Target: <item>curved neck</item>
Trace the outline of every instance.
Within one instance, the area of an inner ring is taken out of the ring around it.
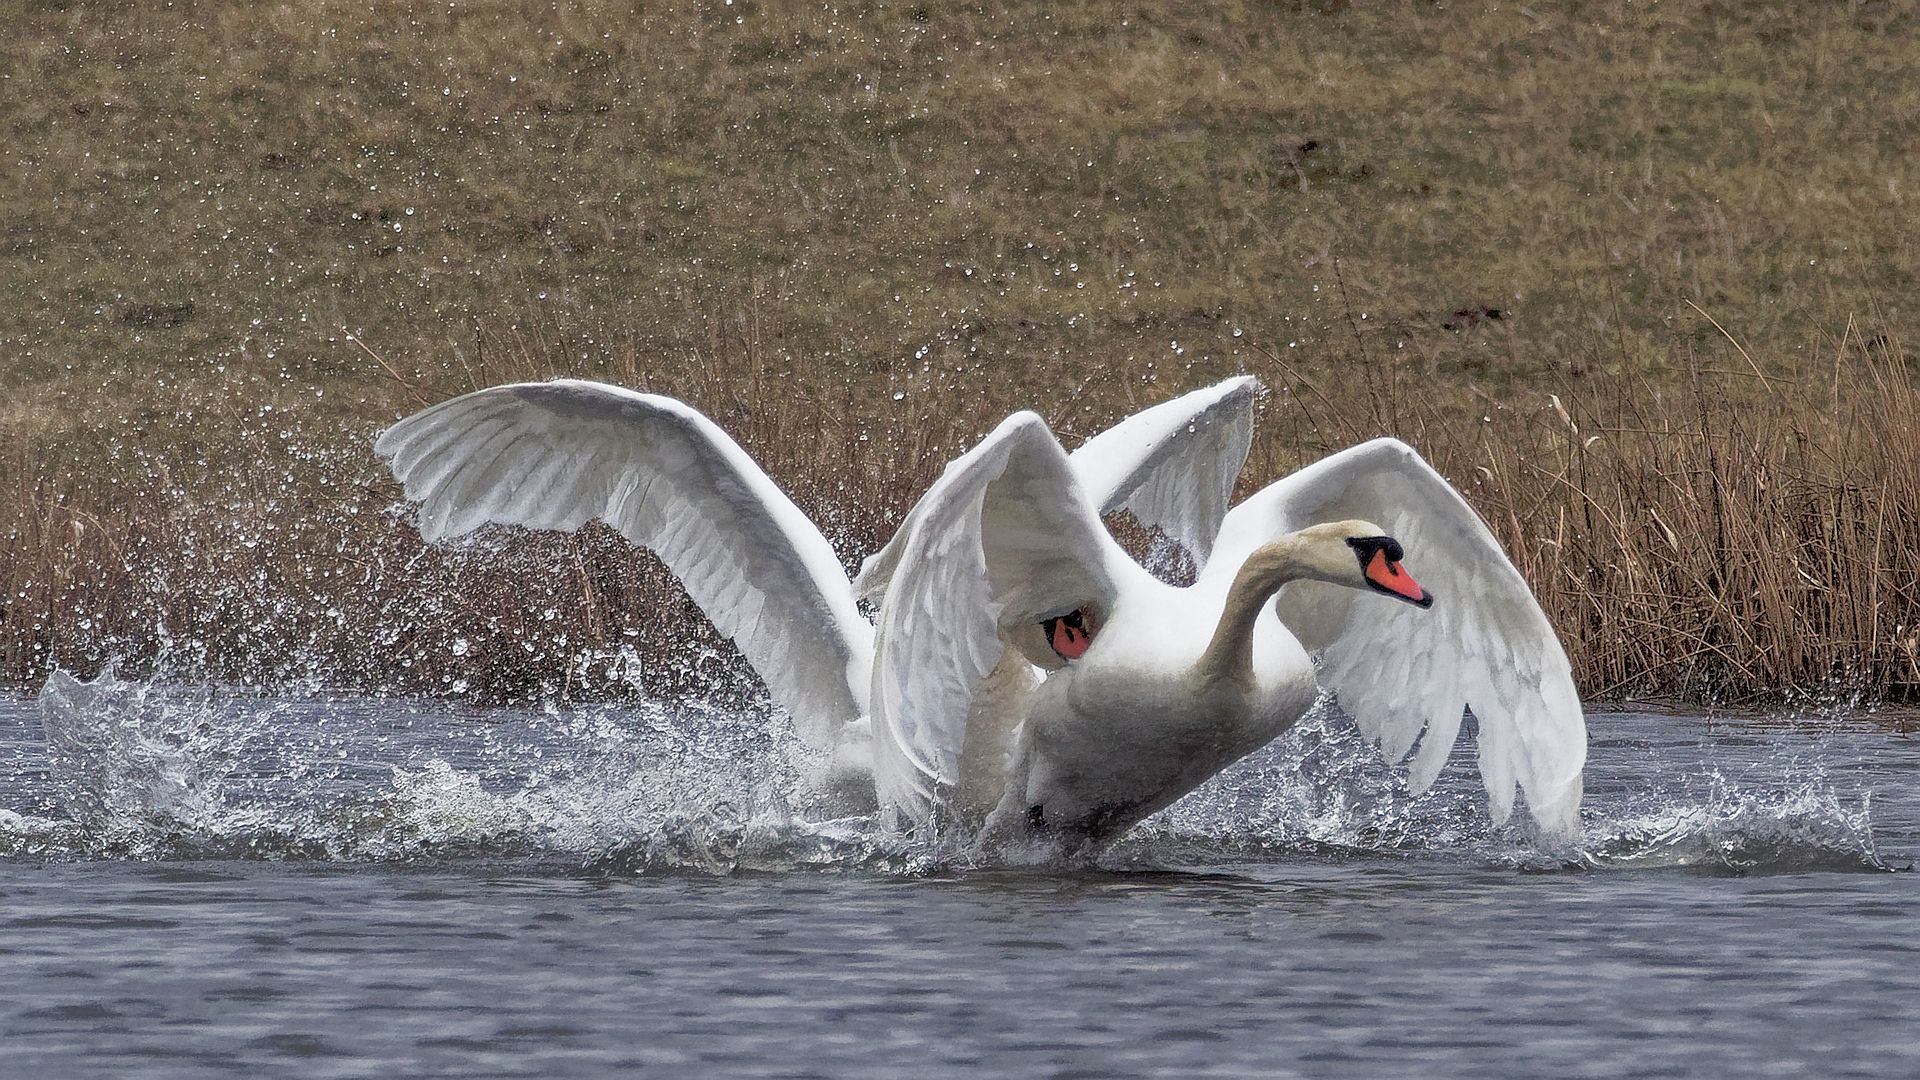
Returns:
[[[1300,539],[1289,535],[1258,549],[1244,561],[1228,592],[1220,620],[1211,639],[1193,671],[1203,686],[1224,682],[1250,685],[1253,677],[1252,650],[1254,628],[1261,611],[1283,585],[1311,574],[1301,560]]]

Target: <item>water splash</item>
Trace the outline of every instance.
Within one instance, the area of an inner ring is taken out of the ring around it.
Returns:
[[[1589,842],[1589,853],[1596,866],[1611,868],[1678,867],[1737,873],[1897,868],[1880,856],[1872,827],[1870,793],[1849,802],[1818,769],[1789,777],[1785,788],[1757,790],[1734,781],[1713,769],[1703,774],[1707,790],[1618,814],[1606,822],[1607,829]]]
[[[133,858],[284,858],[389,861],[491,857],[600,870],[725,872],[816,865],[914,872],[925,857],[917,842],[865,819],[808,822],[788,797],[806,753],[778,723],[708,706],[561,709],[473,714],[419,703],[269,699],[120,678],[109,672],[88,683],[56,674],[35,702],[45,741],[44,815],[8,812],[0,820],[0,854]]]
[[[109,673],[88,683],[57,674],[35,702],[45,748],[37,795],[0,812],[0,857],[251,858],[401,862],[485,858],[594,874],[821,870],[915,875],[975,867],[981,859],[962,839],[903,833],[878,816],[826,819],[791,795],[805,754],[777,715],[699,703],[478,712],[419,702],[264,698],[224,690],[124,679]],[[1681,757],[1590,784],[1585,849],[1571,852],[1543,847],[1523,823],[1490,827],[1477,776],[1464,755],[1418,798],[1338,714],[1320,709],[1289,734],[1143,824],[1099,860],[1110,868],[1183,868],[1309,860],[1438,860],[1533,869],[1614,870],[1675,866],[1738,873],[1820,869],[1884,869],[1866,796],[1847,795],[1803,735],[1731,770]]]
[[[70,824],[101,850],[145,855],[147,837],[229,832],[249,822],[215,795],[256,735],[221,724],[224,711],[216,695],[208,688],[174,688],[116,678],[110,670],[89,684],[58,673],[42,689],[40,708],[53,796],[65,807]],[[278,707],[268,702],[260,719],[269,720]]]

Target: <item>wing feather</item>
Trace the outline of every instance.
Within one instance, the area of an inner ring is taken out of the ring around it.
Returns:
[[[808,742],[830,746],[839,728],[865,714],[872,652],[872,630],[855,606],[840,563],[824,537],[736,443],[702,414],[672,399],[583,380],[499,386],[453,399],[406,418],[381,434],[374,446],[420,509],[417,520],[422,536],[432,543],[458,537],[490,523],[567,532],[599,519],[660,556],[720,631],[735,641]]]
[[[1022,412],[1007,419],[970,452],[951,463],[910,514],[877,620],[872,701],[875,739],[875,783],[880,802],[921,821],[947,800],[958,780],[974,694],[1004,656],[1000,628],[1112,596],[1107,560],[1117,551],[1080,488],[1068,458],[1038,415]]]
[[[1083,443],[1069,458],[1080,488],[1100,515],[1129,510],[1147,528],[1157,527],[1188,550],[1198,566],[1205,563],[1251,444],[1253,403],[1261,385],[1253,376],[1240,376],[1140,411]],[[875,603],[884,595],[925,505],[918,502],[886,546],[865,561],[854,584],[856,595]]]
[[[1239,376],[1138,412],[1084,442],[1070,458],[1082,485],[1103,515],[1127,509],[1147,528],[1157,527],[1188,550],[1198,566],[1205,565],[1251,445],[1253,404],[1261,385],[1253,376]]]
[[[1425,611],[1351,589],[1317,583],[1296,583],[1283,590],[1276,605],[1282,619],[1308,649],[1321,654],[1320,677],[1388,760],[1399,763],[1419,743],[1409,779],[1415,791],[1424,791],[1440,772],[1457,736],[1464,706],[1476,717],[1479,767],[1495,821],[1506,819],[1519,786],[1536,821],[1551,834],[1576,836],[1586,748],[1585,724],[1564,650],[1527,585],[1491,532],[1461,496],[1410,447],[1394,439],[1381,439],[1335,454],[1269,486],[1228,513],[1216,545],[1215,567],[1236,568],[1260,543],[1317,522],[1357,518],[1377,523],[1402,543],[1410,570],[1435,594],[1435,605]]]

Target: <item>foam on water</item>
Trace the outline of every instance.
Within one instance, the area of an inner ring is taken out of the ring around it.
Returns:
[[[44,749],[16,748],[13,808],[0,808],[0,854],[68,858],[241,858],[384,861],[496,858],[569,871],[607,874],[821,870],[916,875],[978,866],[963,837],[899,831],[880,816],[831,819],[792,798],[799,747],[777,715],[704,703],[477,713],[402,701],[268,699],[222,690],[120,678],[110,673],[88,683],[57,674],[36,701]],[[1640,744],[1610,762],[1600,742],[1590,772],[1583,850],[1543,849],[1522,822],[1492,829],[1477,777],[1463,751],[1430,793],[1418,798],[1335,711],[1320,710],[1301,727],[1142,825],[1099,860],[1112,868],[1196,867],[1305,859],[1442,859],[1529,869],[1693,868],[1736,873],[1888,868],[1876,845],[1868,788],[1835,779],[1816,738],[1782,728],[1776,740],[1730,739],[1731,755],[1714,761],[1714,738],[1697,739],[1693,754]]]

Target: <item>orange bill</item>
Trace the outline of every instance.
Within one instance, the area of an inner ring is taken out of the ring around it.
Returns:
[[[1091,636],[1082,629],[1068,625],[1065,619],[1054,621],[1050,646],[1065,659],[1076,659],[1085,654],[1091,643]]]
[[[1384,550],[1376,550],[1365,570],[1366,577],[1376,587],[1424,607],[1431,604],[1433,598],[1400,564],[1389,559]]]

